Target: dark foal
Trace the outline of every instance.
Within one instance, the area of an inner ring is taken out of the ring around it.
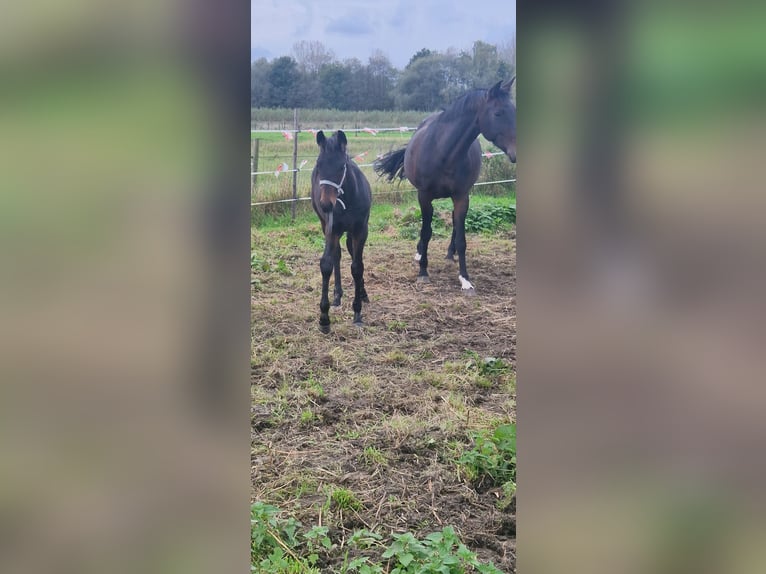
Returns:
[[[330,305],[328,294],[330,275],[334,272],[335,281],[333,306],[340,306],[342,294],[340,266],[341,252],[340,241],[342,234],[347,233],[346,246],[352,259],[351,270],[355,288],[353,306],[355,325],[362,326],[362,302],[369,302],[364,285],[363,251],[368,234],[368,223],[372,200],[369,182],[359,168],[347,155],[347,137],[340,129],[328,139],[321,130],[317,133],[316,140],[320,150],[317,161],[312,173],[312,187],[311,192],[312,206],[320,219],[325,241],[325,247],[320,262],[322,277],[322,290],[320,304],[320,330],[324,333],[330,333],[329,309]]]
[[[503,151],[512,163],[516,162],[516,109],[509,96],[515,76],[509,81],[496,83],[492,88],[471,91],[459,98],[444,110],[431,115],[422,122],[405,147],[387,154],[375,163],[375,171],[393,181],[394,177],[406,178],[417,188],[422,217],[422,225],[415,258],[420,267],[418,280],[428,281],[428,245],[432,235],[433,199],[451,197],[453,204],[453,232],[447,254],[447,259],[453,259],[454,253],[458,253],[461,288],[473,294],[475,288],[469,279],[465,259],[466,242],[465,235],[465,219],[469,204],[469,191],[478,178],[481,167],[481,148],[477,139],[480,133]]]

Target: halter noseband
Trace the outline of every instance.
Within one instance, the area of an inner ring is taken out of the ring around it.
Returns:
[[[319,180],[319,185],[329,185],[335,188],[338,192],[338,198],[335,200],[341,204],[344,210],[346,209],[346,205],[340,197],[344,192],[342,186],[345,180],[347,171],[347,163],[344,163],[343,174],[339,185],[332,181],[325,179]]]

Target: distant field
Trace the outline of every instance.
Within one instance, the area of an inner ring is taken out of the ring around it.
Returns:
[[[320,109],[301,109],[299,113],[299,121],[302,129],[314,128],[323,129],[330,128],[339,129],[345,129],[369,127],[398,127],[403,126],[416,127],[429,114],[418,111],[347,111]],[[293,129],[293,109],[252,108],[251,113],[251,129]]]

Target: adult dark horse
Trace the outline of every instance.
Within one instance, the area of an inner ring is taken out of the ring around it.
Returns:
[[[340,241],[342,234],[347,233],[347,248],[352,258],[351,269],[355,290],[353,304],[354,324],[362,326],[361,316],[362,302],[369,302],[364,285],[363,249],[368,235],[368,223],[372,199],[369,182],[359,168],[347,155],[347,137],[340,129],[328,139],[321,130],[317,133],[316,140],[320,150],[317,161],[312,173],[312,187],[311,191],[312,205],[320,219],[325,241],[325,248],[320,263],[322,278],[322,290],[320,304],[320,331],[329,334],[330,328],[328,288],[330,276],[334,271],[335,281],[333,306],[340,306],[342,294],[340,267],[341,250]]]
[[[432,235],[433,199],[451,197],[453,204],[453,233],[446,257],[453,260],[456,251],[459,259],[459,277],[462,289],[474,293],[474,287],[469,279],[465,259],[465,219],[469,204],[469,191],[478,178],[481,166],[481,148],[477,139],[480,133],[503,151],[512,163],[516,161],[516,110],[509,95],[515,76],[507,82],[499,82],[488,90],[480,89],[468,92],[442,111],[431,115],[422,122],[406,146],[385,155],[375,163],[375,171],[392,181],[395,177],[406,178],[417,188],[422,217],[422,225],[415,259],[420,265],[418,281],[428,281],[428,244]]]

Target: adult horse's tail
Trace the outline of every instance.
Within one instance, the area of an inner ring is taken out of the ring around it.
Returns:
[[[384,155],[375,161],[373,166],[376,173],[381,176],[385,176],[389,182],[398,177],[400,180],[405,178],[404,167],[405,146],[401,149],[390,152]]]

